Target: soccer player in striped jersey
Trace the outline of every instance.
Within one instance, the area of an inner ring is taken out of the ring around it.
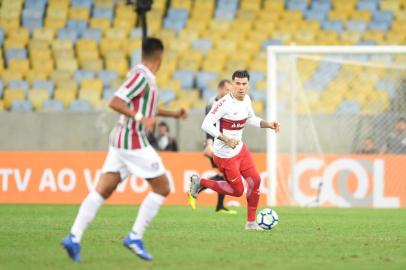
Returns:
[[[94,190],[90,192],[81,205],[69,235],[63,239],[62,244],[73,261],[80,261],[80,242],[83,234],[95,217],[97,212],[106,199],[109,198],[120,182],[132,174],[147,180],[152,189],[144,199],[139,209],[138,214],[131,231],[124,239],[123,244],[132,252],[144,260],[152,260],[152,257],[145,248],[142,239],[145,231],[157,213],[165,198],[170,192],[166,171],[161,159],[148,142],[146,134],[147,130],[152,130],[155,123],[155,116],[162,116],[180,118],[186,118],[187,112],[183,109],[176,111],[165,110],[157,107],[158,93],[155,76],[162,62],[164,48],[162,42],[155,38],[145,38],[142,45],[142,63],[135,66],[130,72],[126,80],[116,92],[109,105],[114,110],[120,114],[119,124],[110,133],[109,151],[102,169],[102,175]]]
[[[247,124],[257,127],[274,129],[278,133],[280,125],[276,122],[267,122],[256,116],[253,110],[250,98],[247,94],[249,83],[249,73],[244,70],[234,72],[232,76],[234,90],[226,95],[217,102],[206,116],[202,124],[202,129],[211,135],[215,138],[213,146],[213,157],[214,161],[225,178],[225,181],[216,181],[200,178],[195,174],[191,178],[190,194],[196,198],[201,187],[203,187],[211,189],[219,193],[236,197],[240,197],[244,192],[244,186],[242,182],[242,176],[247,184],[247,189],[246,193],[247,201],[247,221],[245,227],[248,230],[260,230],[259,226],[255,222],[257,208],[260,194],[259,190],[261,179],[256,169],[250,153],[246,145],[241,142],[244,127]]]

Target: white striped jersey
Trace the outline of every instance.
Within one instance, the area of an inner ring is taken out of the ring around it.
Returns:
[[[230,158],[238,154],[241,150],[243,145],[242,140],[242,136],[243,130],[246,124],[249,124],[256,127],[260,127],[260,123],[262,119],[256,116],[253,110],[250,97],[247,94],[242,102],[234,98],[231,94],[227,94],[216,102],[206,116],[202,124],[202,129],[214,137],[213,150],[213,154],[221,158]],[[228,146],[222,141],[217,138],[221,133],[231,139],[235,139],[241,142],[233,149]]]
[[[157,105],[158,95],[155,75],[143,64],[138,64],[130,71],[126,80],[115,93],[115,95],[126,102],[132,111],[141,113],[146,117],[156,116],[157,110]],[[118,125],[113,129],[110,135],[110,145],[116,148],[123,149],[139,149],[150,145],[147,139],[145,127],[138,121],[133,118],[121,114],[120,116]]]

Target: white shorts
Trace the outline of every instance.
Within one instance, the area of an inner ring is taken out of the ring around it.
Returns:
[[[102,173],[115,172],[119,172],[120,174],[121,180],[124,180],[131,174],[141,178],[148,179],[157,177],[165,174],[166,170],[163,164],[161,159],[155,150],[150,145],[144,148],[132,150],[119,149],[114,147],[110,146],[107,156],[102,169]]]

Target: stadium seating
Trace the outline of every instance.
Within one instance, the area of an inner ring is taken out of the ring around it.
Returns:
[[[406,41],[406,2],[402,0],[350,0],[346,1],[326,0],[172,0],[168,7],[165,0],[156,0],[148,16],[149,32],[163,40],[166,48],[166,57],[158,76],[159,84],[162,89],[160,102],[169,106],[182,105],[192,108],[201,106],[201,102],[208,99],[216,86],[217,80],[230,77],[230,72],[237,68],[248,68],[251,73],[251,95],[259,112],[264,110],[266,62],[264,50],[267,46],[296,44],[303,45],[404,45]],[[141,29],[133,27],[138,15],[122,1],[104,0],[18,0],[5,2],[0,7],[1,14],[0,23],[0,100],[1,108],[8,110],[28,110],[28,102],[35,111],[72,110],[83,111],[105,107],[107,101],[125,77],[130,67],[140,61]],[[384,102],[389,109],[390,100],[396,96],[392,80],[380,74],[368,93],[370,99],[361,100],[350,92],[338,95],[329,85],[345,77],[347,73],[333,64],[327,76],[320,76],[321,70],[327,64],[316,62],[301,75],[305,88],[320,94],[308,97],[318,101],[311,107],[316,111],[357,112],[370,109],[374,102]],[[325,103],[329,95],[333,95],[332,101]]]
[[[32,112],[33,108],[32,104],[30,100],[14,100],[11,105],[11,111],[16,112]]]
[[[34,89],[29,91],[28,94],[28,99],[32,104],[33,108],[37,111],[38,111],[42,108],[44,101],[48,100],[50,98],[50,94],[48,90],[47,89],[43,89],[39,88],[38,89]]]
[[[91,109],[91,105],[89,101],[87,100],[77,99],[79,100],[74,100],[70,103],[69,107],[69,111],[83,112],[90,111]]]
[[[64,110],[64,106],[62,102],[57,100],[45,100],[43,103],[42,107],[40,111],[47,112],[63,111]]]
[[[3,95],[4,108],[9,109],[10,109],[13,102],[18,100],[21,101],[25,100],[26,92],[25,90],[21,89],[12,89],[6,88]]]

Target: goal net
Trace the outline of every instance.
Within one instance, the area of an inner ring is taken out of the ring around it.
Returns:
[[[268,205],[328,206],[351,207],[406,207],[406,151],[406,47],[396,46],[296,46],[288,47],[270,46],[268,50],[267,105],[267,119],[277,119],[281,125],[281,131],[278,135],[269,130],[267,135]]]

